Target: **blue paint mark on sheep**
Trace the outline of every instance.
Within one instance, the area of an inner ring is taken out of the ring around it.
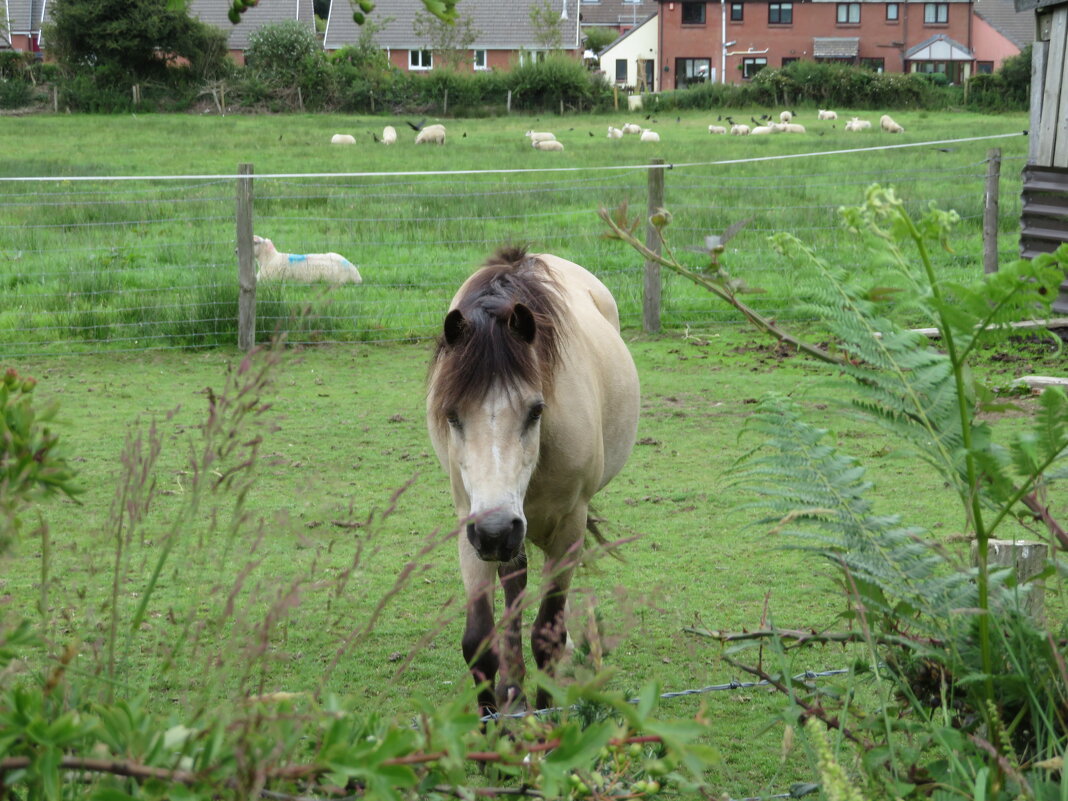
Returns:
[[[288,257],[289,262],[293,263],[307,260],[307,255],[293,254],[289,254]]]

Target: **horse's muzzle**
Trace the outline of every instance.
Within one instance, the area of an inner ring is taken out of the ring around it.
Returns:
[[[467,525],[467,537],[480,559],[490,562],[511,562],[520,552],[526,530],[526,524],[522,518],[509,513],[490,513]]]

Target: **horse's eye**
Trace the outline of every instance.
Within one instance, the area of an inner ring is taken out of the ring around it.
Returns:
[[[530,410],[528,416],[528,425],[531,425],[539,421],[544,410],[544,403],[539,402],[533,405]]]
[[[446,417],[449,425],[458,430],[462,430],[462,424],[457,413],[455,412],[449,412]]]

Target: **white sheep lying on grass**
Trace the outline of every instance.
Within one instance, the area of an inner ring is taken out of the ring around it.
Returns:
[[[538,140],[532,141],[532,145],[535,149],[545,151],[564,151],[564,144],[554,139],[553,139],[551,140]]]
[[[773,125],[762,125],[758,126],[754,126],[750,131],[750,135],[768,135],[777,132],[777,128]]]
[[[640,134],[642,130],[641,126],[633,123],[625,123],[621,129],[624,134]]]
[[[337,253],[326,253],[299,255],[279,252],[270,239],[254,235],[253,240],[253,250],[258,266],[256,278],[257,282],[264,281],[328,282],[333,284],[352,283],[360,284],[363,280],[357,268],[349,260]]]
[[[607,138],[612,139],[620,139],[624,136],[622,130],[613,126],[608,126]]]
[[[832,110],[827,110],[820,109],[818,112],[818,120],[837,120],[838,116],[836,112]]]
[[[781,123],[789,123],[792,119],[793,115],[791,111],[785,110],[780,113],[779,118]]]
[[[779,127],[781,132],[790,133],[805,133],[806,131],[805,127],[798,123],[787,122],[785,123],[781,123]]]
[[[727,134],[727,129],[725,126],[710,124],[708,127],[708,132],[711,134]]]
[[[730,135],[741,135],[746,136],[750,135],[750,127],[745,124],[732,124],[730,131]]]
[[[872,127],[870,121],[861,119],[854,116],[851,120],[846,123],[845,128],[846,132],[857,132],[870,129]]]
[[[334,134],[331,139],[331,144],[355,144],[356,142],[355,138],[349,134]]]
[[[432,143],[444,145],[446,138],[446,130],[443,124],[434,124],[424,127],[417,133],[414,144]]]
[[[386,145],[393,145],[397,140],[397,134],[395,128],[388,125],[384,127],[382,135],[382,143]]]
[[[888,115],[883,114],[880,120],[881,129],[889,133],[903,133],[905,129]]]
[[[650,129],[644,129],[640,135],[640,141],[645,142],[660,142],[660,137],[658,133]]]
[[[525,134],[531,141],[532,143],[543,141],[551,141],[556,139],[555,135],[552,132],[528,130]]]

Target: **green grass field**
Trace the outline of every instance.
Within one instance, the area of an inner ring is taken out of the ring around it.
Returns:
[[[606,140],[606,126],[627,116],[446,120],[450,139],[445,147],[417,146],[403,120],[336,116],[238,117],[149,116],[13,118],[0,131],[0,177],[195,176],[180,180],[0,182],[0,354],[214,346],[236,342],[237,295],[233,180],[239,162],[253,163],[257,175],[308,175],[255,179],[254,228],[286,253],[338,251],[360,266],[365,284],[328,293],[308,286],[261,286],[257,328],[262,342],[281,324],[299,341],[395,341],[429,336],[441,303],[471,269],[502,243],[521,242],[584,264],[602,276],[619,298],[624,321],[636,326],[641,318],[641,263],[634,253],[601,238],[605,229],[595,212],[627,202],[634,215],[647,205],[647,163],[654,157],[667,161],[665,203],[674,215],[668,239],[685,260],[699,266],[704,237],[745,221],[722,260],[729,270],[763,292],[752,303],[770,314],[786,315],[812,273],[777,256],[766,244],[770,233],[793,231],[831,262],[879,274],[838,221],[837,207],[858,204],[871,183],[893,184],[914,210],[930,202],[959,211],[963,219],[954,252],[937,254],[937,267],[951,275],[971,276],[980,258],[986,151],[995,145],[1003,150],[999,251],[1004,259],[1015,256],[1020,174],[1027,137],[798,158],[802,154],[1020,132],[1026,125],[1023,115],[902,113],[905,135],[852,134],[801,109],[808,134],[759,137],[710,136],[706,126],[723,114],[695,113],[657,120],[661,144]],[[673,330],[696,329],[737,318],[725,309],[710,307],[701,292],[671,276],[664,279],[662,320]],[[531,128],[554,130],[567,149],[561,154],[534,151],[522,133]],[[372,143],[371,133],[387,122],[399,125],[401,139],[392,149]],[[328,145],[332,132],[358,134],[356,147]],[[740,121],[765,112],[750,109],[732,111]]]
[[[79,503],[56,501],[41,508],[51,538],[24,537],[0,574],[0,616],[40,618],[49,637],[36,672],[70,644],[79,649],[70,671],[87,691],[141,692],[177,720],[250,693],[325,691],[362,696],[369,711],[406,721],[418,697],[441,703],[469,681],[459,648],[463,608],[447,483],[430,449],[423,418],[426,341],[335,344],[287,351],[234,438],[202,439],[210,397],[233,397],[247,380],[228,330],[212,343],[173,308],[200,292],[207,315],[233,277],[232,184],[204,179],[181,184],[1,185],[0,338],[2,365],[39,378],[39,395],[62,403],[61,433],[86,490]],[[756,443],[739,435],[756,399],[771,390],[792,392],[868,467],[878,510],[898,513],[964,554],[962,513],[937,480],[882,432],[835,411],[820,369],[780,353],[739,326],[713,300],[673,279],[665,282],[667,335],[655,339],[638,333],[640,265],[621,245],[604,241],[594,211],[600,202],[644,202],[644,171],[494,176],[257,181],[257,223],[285,249],[355,251],[366,281],[357,300],[329,298],[341,310],[328,337],[315,319],[293,339],[422,339],[432,334],[458,281],[501,239],[521,238],[586,264],[604,276],[620,298],[644,392],[638,444],[625,471],[597,499],[610,538],[630,538],[623,563],[605,559],[576,578],[575,609],[600,620],[611,687],[632,692],[651,681],[667,692],[750,678],[724,664],[718,647],[682,628],[830,627],[843,607],[826,567],[755,524],[729,479],[736,459]],[[887,140],[826,132],[806,138],[709,139],[707,114],[662,122],[661,148],[600,140],[607,118],[448,121],[453,140],[443,149],[330,148],[330,132],[378,129],[384,121],[335,117],[211,118],[24,118],[0,130],[0,149],[24,144],[24,158],[0,163],[2,175],[198,174],[231,173],[238,161],[254,161],[258,173],[381,170],[641,164],[653,155],[678,163]],[[829,204],[859,202],[865,185],[893,173],[913,206],[955,195],[946,171],[983,174],[986,142],[881,154],[670,171],[667,195],[681,247],[754,211],[787,210],[799,236],[833,259],[879,275],[852,238],[826,218]],[[814,775],[800,751],[781,757],[781,726],[770,725],[782,700],[758,688],[665,701],[667,714],[710,717],[722,762],[709,771],[710,787],[734,797],[782,792]],[[768,216],[732,243],[725,260],[732,271],[768,289],[765,307],[783,308],[804,289],[804,277],[769,250],[762,238],[785,218]],[[173,297],[143,316],[171,315],[147,343],[100,341],[100,324],[115,332],[131,289],[145,296],[164,284]],[[905,141],[1022,128],[1022,118],[904,114]],[[1060,357],[1043,344],[1019,343],[982,367],[1001,385],[1020,374],[1058,370]],[[966,221],[940,268],[977,276],[978,204],[971,177],[959,198]],[[26,332],[27,321],[46,318],[46,297],[93,336]],[[533,152],[521,135],[533,125],[554,128],[569,147],[563,154]],[[788,671],[845,667],[851,654],[831,647],[782,666]],[[1007,156],[1002,196],[1012,196],[1025,138],[997,141]],[[315,292],[284,286],[266,294],[288,309]],[[1063,617],[1059,584],[1050,582],[1050,614]],[[1011,218],[1003,217],[1005,253],[1015,248]],[[402,587],[394,583],[407,562],[417,565]],[[134,612],[147,600],[144,619],[131,629]],[[1012,425],[1020,414],[1009,410],[999,424]],[[252,468],[228,473],[254,454]]]

